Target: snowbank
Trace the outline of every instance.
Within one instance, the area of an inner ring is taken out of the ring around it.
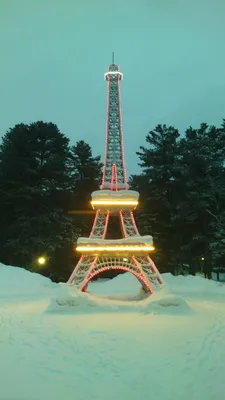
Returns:
[[[90,282],[88,286],[88,290],[94,295],[99,296],[97,295],[104,296],[115,295],[123,293],[128,294],[134,295],[138,293],[139,292],[141,288],[141,284],[140,283],[135,276],[130,273],[125,273],[117,276],[113,279],[109,279],[103,280],[100,279],[95,281]]]
[[[218,275],[216,271],[213,271],[212,274],[212,279],[216,281],[225,282],[225,273],[223,272],[219,272]]]
[[[108,297],[100,298],[102,297],[95,297],[89,294],[81,293],[74,287],[63,286],[57,296],[58,297],[52,299],[47,312],[68,314],[73,313],[77,314],[110,313],[129,313],[148,314],[152,313],[157,314],[182,314],[182,315],[191,313],[191,309],[185,301],[185,300],[177,296],[170,294],[166,291],[162,291],[141,301],[133,300],[129,300],[129,297],[125,297],[123,301],[120,297],[116,298]]]
[[[22,268],[3,265],[4,264],[0,264],[0,300],[7,297],[10,298],[20,296],[34,296],[35,294],[39,295],[43,293],[56,286],[51,280],[37,273],[33,273]]]
[[[64,284],[57,285],[42,276],[17,268],[0,265],[0,343],[1,399],[51,399],[58,400],[75,397],[80,400],[105,400],[107,387],[107,400],[132,400],[153,398],[157,400],[185,400],[214,399],[223,400],[225,391],[224,374],[225,346],[225,285],[209,281],[199,277],[174,277],[168,273],[163,276],[166,284],[160,287],[154,295],[142,301],[120,301],[119,296],[134,298],[141,290],[139,282],[130,274],[119,275],[112,280],[93,281],[88,287],[94,295],[84,294]],[[109,294],[117,296],[116,300],[109,300]],[[9,385],[9,376],[13,384]],[[212,376],[217,383],[212,382]],[[108,296],[103,298],[97,295]]]
[[[199,276],[194,276],[190,275],[186,276],[174,276],[168,273],[167,274],[163,274],[163,278],[169,290],[174,294],[183,296],[187,298],[195,298],[215,299],[225,301],[225,284],[220,282],[216,282]]]
[[[48,299],[46,306],[46,312],[51,313],[73,313],[77,314],[104,313],[132,313],[147,314],[151,313],[156,314],[187,314],[191,312],[190,301],[194,299],[216,299],[220,301],[225,301],[225,285],[199,277],[187,276],[179,276],[175,277],[170,274],[163,274],[164,285],[160,286],[152,296],[148,297],[142,290],[139,281],[130,273],[121,274],[111,280],[102,280],[91,282],[88,287],[91,294],[82,293],[74,287],[70,287],[65,284],[57,284],[53,283],[48,279],[36,273],[32,273],[21,268],[6,266],[0,264],[0,300],[18,298],[22,300],[26,299],[43,298]]]
[[[183,298],[174,294],[164,285],[158,288],[154,295],[150,296],[143,292],[139,282],[131,273],[125,273],[118,276],[111,280],[107,280],[91,282],[87,289],[92,293],[80,293],[75,287],[69,287],[66,285],[62,285],[56,297],[52,298],[47,312],[60,313],[73,313],[78,314],[82,313],[86,314],[93,313],[129,313],[148,314],[152,313],[157,314],[186,314],[191,313],[191,309]]]

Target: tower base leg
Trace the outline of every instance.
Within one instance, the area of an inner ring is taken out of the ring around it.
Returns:
[[[153,287],[158,285],[162,283],[162,279],[155,265],[151,259],[147,256],[143,257],[139,257],[131,256],[127,258],[113,256],[111,257],[99,256],[95,257],[82,255],[77,265],[68,282],[68,284],[74,284],[80,291],[87,292],[88,283],[97,275],[110,270],[116,270],[121,271],[128,272],[134,275],[140,282],[142,286],[144,291],[151,294],[153,293]]]

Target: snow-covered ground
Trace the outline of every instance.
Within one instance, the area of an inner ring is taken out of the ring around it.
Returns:
[[[78,293],[74,288],[68,288],[63,284],[57,285],[39,275],[30,273],[22,269],[0,265],[0,400],[59,400],[63,399],[90,400],[136,400],[143,399],[166,400],[225,400],[225,284],[206,280],[200,277],[173,277],[169,274],[162,275],[166,284],[150,298],[140,301],[121,301],[121,293],[126,293],[126,298],[132,297],[140,291],[139,282],[130,274],[121,275],[111,281],[93,282],[89,286],[92,296]],[[117,300],[108,300],[111,295],[117,295]]]

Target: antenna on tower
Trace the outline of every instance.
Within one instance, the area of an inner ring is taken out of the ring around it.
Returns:
[[[114,64],[114,52],[112,52],[112,64]]]

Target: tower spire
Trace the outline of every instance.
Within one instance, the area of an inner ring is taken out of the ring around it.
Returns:
[[[114,51],[112,54],[112,64],[109,65],[108,70],[105,74],[105,78],[108,83],[108,94],[107,98],[108,100],[106,122],[106,143],[104,164],[103,171],[102,184],[101,189],[108,189],[115,190],[128,189],[129,187],[127,183],[124,155],[124,150],[122,126],[122,116],[120,100],[120,82],[123,78],[123,75],[120,71],[118,65],[114,65]]]

